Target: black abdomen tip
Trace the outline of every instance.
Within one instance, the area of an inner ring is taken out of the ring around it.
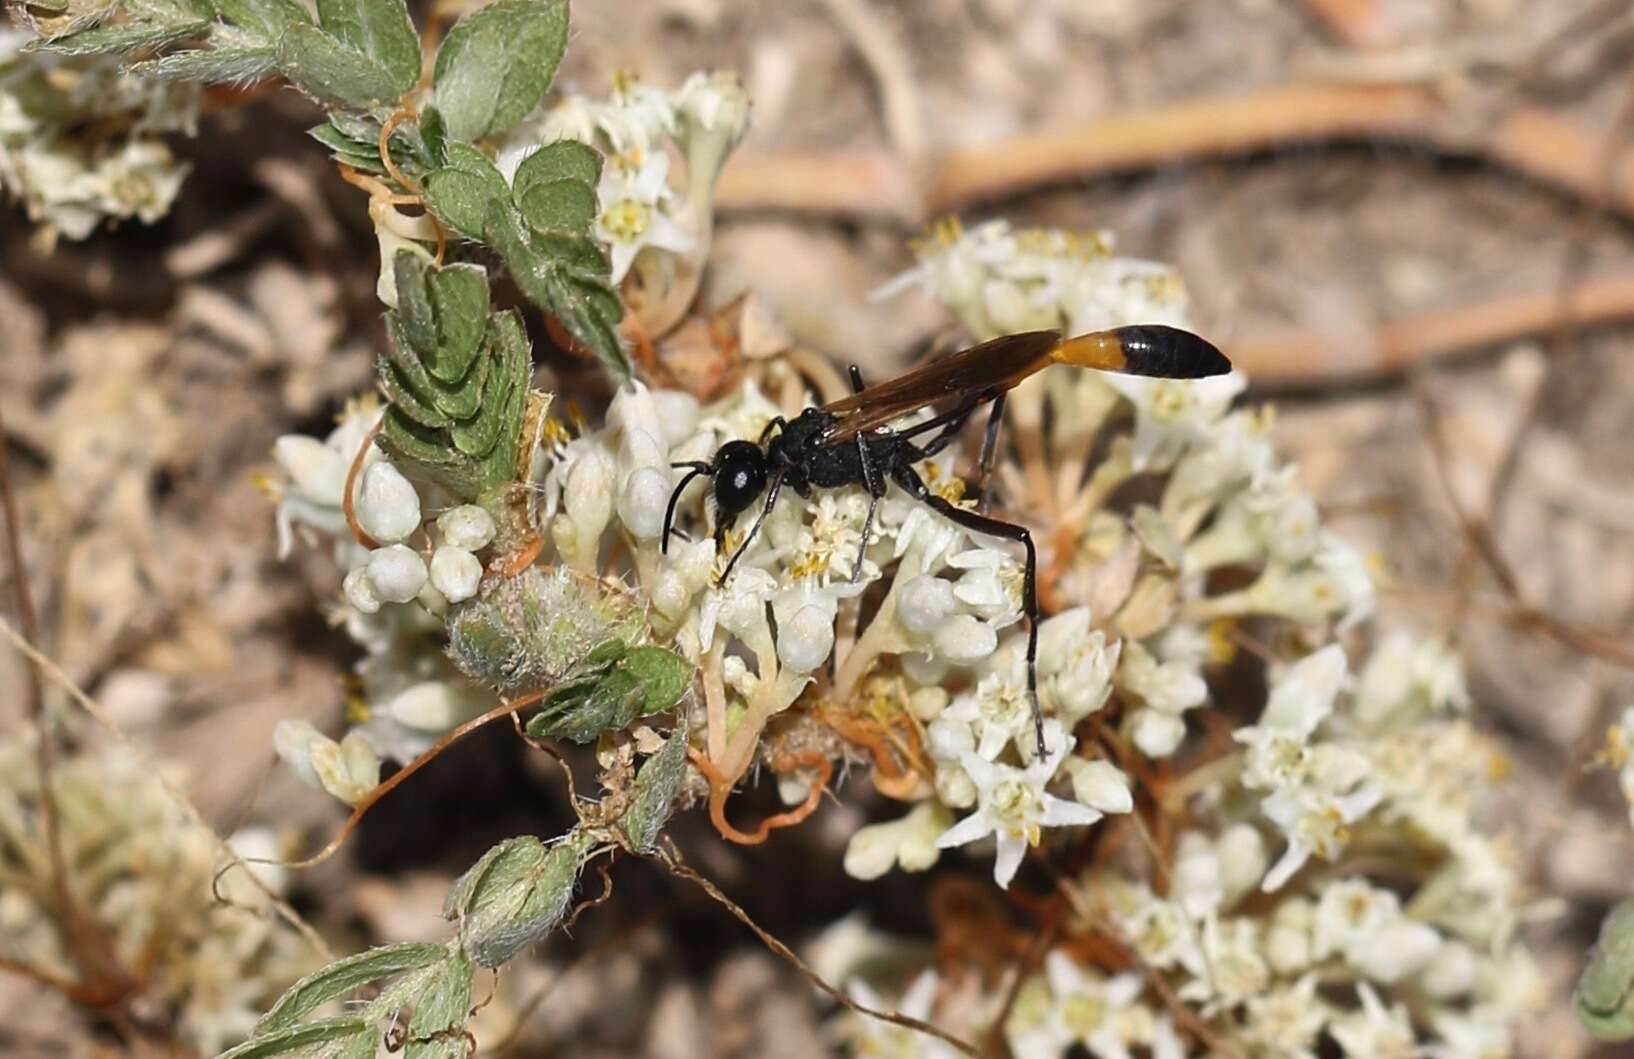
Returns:
[[[1189,331],[1164,325],[1134,325],[1116,329],[1126,358],[1125,371],[1130,374],[1180,379],[1192,379],[1226,374],[1232,370],[1232,365],[1225,355],[1209,341]]]

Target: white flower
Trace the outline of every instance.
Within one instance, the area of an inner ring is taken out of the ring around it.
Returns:
[[[1150,1009],[1135,1002],[1145,988],[1140,974],[1128,972],[1105,978],[1085,970],[1059,949],[1046,955],[1044,969],[1051,1001],[1039,1025],[1024,1028],[1015,1024],[1023,1020],[1014,1017],[1008,1029],[1017,1059],[1060,1057],[1070,1045],[1080,1044],[1096,1059],[1132,1059],[1131,1047],[1149,1043],[1156,1023]]]
[[[674,196],[667,183],[669,158],[663,151],[637,151],[630,154],[614,156],[604,168],[598,187],[600,209],[593,226],[595,237],[609,246],[612,266],[611,281],[616,284],[622,280],[639,252],[649,246],[679,254],[692,250],[697,240],[668,214],[668,204]]]
[[[1431,1020],[1439,1039],[1422,1050],[1431,1059],[1505,1059],[1512,1054],[1511,1037],[1506,1018],[1500,1014],[1477,1011],[1470,1014],[1448,1010],[1435,1013]]]
[[[1437,639],[1417,640],[1402,630],[1388,636],[1376,647],[1359,674],[1352,711],[1359,721],[1371,727],[1406,724],[1446,710],[1466,710],[1470,703],[1459,654]]]
[[[853,1054],[871,1059],[956,1059],[962,1054],[943,1041],[914,1029],[862,1016],[853,1016],[846,1021]],[[923,1022],[932,1022],[933,1007],[940,983],[935,971],[927,970],[916,976],[895,1006],[898,1013]],[[847,986],[847,992],[856,1002],[878,1010],[889,1010],[893,1006],[860,979],[852,979]]]
[[[356,804],[377,785],[381,763],[368,739],[360,729],[349,732],[339,744],[320,733],[307,721],[284,719],[275,724],[273,739],[275,751],[305,782],[349,804]]]
[[[343,594],[349,604],[365,615],[372,615],[380,610],[382,603],[369,580],[367,568],[360,565],[347,573],[342,582]]]
[[[1044,789],[1063,761],[1072,741],[1058,727],[1053,731],[1046,727],[1046,743],[1055,748],[1050,756],[1021,768],[990,762],[970,751],[961,755],[960,764],[977,789],[978,809],[948,830],[937,841],[938,848],[950,848],[971,843],[992,834],[999,844],[994,869],[994,880],[1005,889],[1014,876],[1027,847],[1038,843],[1043,827],[1093,824],[1102,817],[1099,811],[1049,795]]]
[[[897,820],[862,827],[855,832],[847,843],[843,864],[845,872],[854,878],[865,880],[879,878],[898,865],[906,872],[924,871],[934,865],[941,855],[936,839],[951,825],[952,818],[947,808],[934,799],[918,803],[903,817]]]
[[[321,442],[299,435],[286,435],[276,440],[272,456],[290,479],[276,510],[279,558],[286,558],[292,549],[295,527],[309,527],[326,536],[338,536],[348,531],[343,510],[344,485],[353,461],[362,450],[365,470],[384,457],[373,444],[364,444],[384,410],[373,400],[349,402],[336,428]]]
[[[494,538],[496,528],[492,515],[481,506],[466,504],[449,509],[439,516],[436,524],[439,537],[444,545],[475,552],[488,545]]]
[[[1364,816],[1378,804],[1383,792],[1377,786],[1365,786],[1346,794],[1337,794],[1327,789],[1299,786],[1275,791],[1262,802],[1262,810],[1285,834],[1288,844],[1282,856],[1264,877],[1261,888],[1268,893],[1277,890],[1314,855],[1333,860],[1347,843],[1349,835],[1347,826]]]
[[[908,633],[920,636],[932,635],[949,618],[958,611],[959,604],[952,583],[932,575],[918,575],[900,584],[897,590],[896,616]]]
[[[1104,631],[1089,629],[1091,618],[1088,608],[1078,607],[1053,616],[1040,624],[1038,662],[1041,699],[1070,727],[1083,718],[1101,709],[1111,694],[1113,677],[1121,656],[1121,642],[1115,641],[1108,646]]]
[[[1242,1036],[1263,1048],[1263,1054],[1281,1059],[1315,1059],[1314,1045],[1332,1013],[1326,1004],[1315,995],[1316,979],[1314,975],[1306,975],[1292,986],[1278,986],[1247,999]]]
[[[1365,982],[1358,985],[1362,1009],[1332,1018],[1327,1031],[1340,1045],[1348,1059],[1416,1059],[1422,1054],[1405,1005],[1398,1003],[1387,1009],[1372,988]]]
[[[1187,445],[1204,440],[1212,426],[1223,417],[1231,402],[1246,387],[1246,377],[1236,371],[1224,375],[1195,380],[1178,380],[1111,374],[1105,375],[1105,382],[1135,406],[1136,422],[1132,451],[1133,467],[1138,471],[1174,460]]]

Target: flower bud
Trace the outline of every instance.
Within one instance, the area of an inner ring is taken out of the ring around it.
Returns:
[[[385,710],[396,722],[421,731],[439,733],[448,731],[470,717],[472,713],[470,697],[465,690],[447,681],[431,680],[414,684],[397,693],[385,704]]]
[[[386,602],[405,603],[414,600],[427,581],[428,573],[425,561],[412,549],[400,543],[371,552],[365,568],[370,586],[379,599]]]
[[[809,673],[820,667],[832,651],[834,644],[834,632],[833,619],[825,609],[816,605],[808,604],[800,608],[789,622],[778,627],[777,652],[784,665],[798,673]]]
[[[1127,777],[1112,763],[1103,759],[1090,760],[1074,757],[1067,760],[1067,769],[1070,774],[1075,798],[1082,804],[1105,813],[1128,813],[1133,809],[1133,803]]]
[[[343,579],[342,592],[349,604],[362,614],[371,615],[377,613],[381,606],[381,600],[376,594],[368,576],[367,569],[361,566],[351,570]]]
[[[419,528],[421,513],[419,496],[411,483],[389,462],[382,460],[375,463],[364,472],[355,510],[359,526],[371,537],[384,544],[402,541]]]
[[[936,629],[933,640],[937,652],[949,659],[962,662],[974,662],[990,655],[997,649],[997,635],[992,628],[973,616],[965,614],[956,614]]]
[[[950,582],[930,575],[921,575],[909,579],[898,592],[896,613],[901,624],[911,633],[918,635],[931,635],[959,609],[954,587]]]
[[[474,552],[484,547],[493,540],[496,530],[495,521],[487,510],[475,504],[465,504],[447,510],[437,519],[437,529],[441,542],[446,545]]]
[[[669,476],[652,466],[638,468],[627,475],[618,502],[618,516],[633,536],[642,541],[656,540],[662,532],[664,516],[671,488]]]
[[[432,585],[451,603],[459,603],[476,595],[483,571],[482,564],[472,552],[458,547],[444,545],[435,550],[431,559],[429,576]]]
[[[1184,722],[1179,716],[1149,708],[1145,708],[1138,711],[1132,720],[1130,737],[1141,752],[1152,758],[1161,758],[1173,753],[1183,739],[1186,731]]]

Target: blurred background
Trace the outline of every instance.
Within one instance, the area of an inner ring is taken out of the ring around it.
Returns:
[[[1504,739],[1512,772],[1500,822],[1531,861],[1533,937],[1556,1003],[1522,1038],[1526,1057],[1602,1056],[1572,1020],[1566,996],[1601,916],[1634,879],[1634,838],[1611,772],[1594,766],[1609,724],[1634,695],[1634,7],[1625,0],[832,0],[580,0],[560,88],[605,95],[614,70],[672,87],[694,69],[736,68],[756,105],[751,134],[725,171],[706,304],[723,304],[753,284],[803,343],[882,376],[923,353],[949,325],[941,309],[917,295],[877,305],[869,293],[913,263],[908,240],[939,215],[1111,231],[1121,253],[1175,263],[1187,282],[1195,320],[1250,375],[1250,401],[1275,400],[1279,440],[1333,527],[1377,556],[1384,621],[1446,636],[1463,651],[1480,719]],[[214,92],[196,139],[173,138],[193,168],[171,216],[48,246],[18,208],[0,212],[0,396],[46,650],[138,742],[158,749],[217,829],[265,823],[281,834],[327,832],[337,806],[274,767],[269,734],[277,718],[302,717],[333,731],[346,701],[350,650],[320,613],[336,582],[326,555],[305,550],[277,563],[271,506],[258,485],[280,433],[324,433],[344,399],[370,386],[381,338],[374,241],[362,194],[342,183],[306,131],[320,112],[291,91]],[[515,1011],[548,985],[548,1015],[514,1054],[824,1055],[832,1048],[806,986],[721,912],[640,865],[627,865],[611,904],[512,973],[495,1008]],[[441,936],[440,904],[450,878],[496,839],[568,820],[550,773],[525,758],[510,732],[493,731],[458,748],[370,817],[351,850],[293,883],[298,908],[355,942]],[[793,944],[859,906],[877,922],[928,937],[944,907],[974,899],[949,878],[929,907],[895,883],[855,884],[838,867],[857,810],[832,806],[769,854],[694,844],[699,866]],[[0,1033],[20,1055],[83,1043],[82,1025],[57,993],[0,976]],[[24,670],[10,653],[0,663],[0,710],[24,701]],[[583,369],[546,352],[544,373]]]

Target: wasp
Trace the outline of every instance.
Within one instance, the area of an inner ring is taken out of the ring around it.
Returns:
[[[861,485],[869,496],[854,577],[859,573],[878,505],[890,482],[965,530],[1021,544],[1025,552],[1023,608],[1028,621],[1027,671],[1033,721],[1041,753],[1045,745],[1036,687],[1036,661],[1039,617],[1036,549],[1028,528],[986,515],[986,492],[1007,393],[1024,379],[1054,364],[1151,377],[1194,379],[1229,373],[1231,364],[1215,345],[1189,331],[1162,325],[1132,325],[1065,338],[1055,329],[1017,333],[988,340],[874,386],[865,386],[858,368],[851,366],[852,395],[802,412],[791,421],[774,417],[756,443],[738,439],[721,445],[712,460],[672,464],[689,470],[668,499],[661,549],[666,552],[676,507],[684,490],[696,476],[711,477],[719,527],[730,525],[758,499],[764,497],[750,530],[722,570],[723,584],[758,533],[785,485],[807,498],[814,490]],[[955,441],[970,418],[984,405],[990,408],[977,468],[982,511],[960,507],[929,489],[914,467]],[[895,429],[891,421],[940,404],[946,408],[919,422]]]

